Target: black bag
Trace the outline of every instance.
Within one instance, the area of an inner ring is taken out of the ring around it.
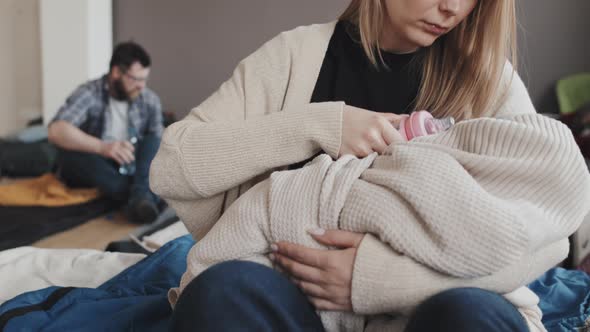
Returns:
[[[27,143],[6,141],[0,141],[0,176],[11,176],[15,177],[22,176],[38,176],[48,172],[52,172],[56,164],[57,155],[57,151],[56,147],[47,141],[43,141],[31,143]]]

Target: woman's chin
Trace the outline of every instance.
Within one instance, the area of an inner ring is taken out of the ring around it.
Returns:
[[[427,38],[421,38],[421,40],[417,41],[417,45],[418,44],[420,48],[423,48],[432,46],[437,39],[436,37],[429,37]]]
[[[415,43],[417,47],[422,48],[431,46],[439,37],[432,34],[420,31],[420,32],[415,35],[411,40]]]

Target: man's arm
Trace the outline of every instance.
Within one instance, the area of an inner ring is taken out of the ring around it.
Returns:
[[[87,134],[78,128],[87,120],[89,109],[95,104],[96,100],[95,93],[88,84],[83,84],[76,88],[60,108],[51,122],[48,127],[48,138],[50,142],[64,149],[95,154],[100,154],[102,140]]]
[[[101,155],[102,145],[102,141],[94,136],[89,135],[70,123],[64,120],[59,120],[50,124],[48,130],[48,137],[50,142],[64,149],[90,153]]]
[[[105,142],[93,136],[87,134],[75,126],[64,120],[58,120],[49,124],[48,137],[50,142],[64,149],[96,154],[106,158],[115,160],[120,164],[131,163],[134,159],[134,148],[132,144],[126,141]]]
[[[94,93],[87,85],[81,85],[67,98],[64,104],[60,108],[48,127],[48,138],[50,142],[64,149],[94,154],[102,156],[116,161],[120,164],[128,163],[134,160],[134,148],[130,143],[125,141],[113,142],[105,142],[80,130],[79,127],[87,120],[89,108],[93,106],[96,100]]]

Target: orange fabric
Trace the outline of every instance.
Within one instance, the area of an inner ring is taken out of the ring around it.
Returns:
[[[37,178],[24,180],[9,184],[0,186],[0,205],[9,206],[40,206],[53,207],[71,205],[84,203],[92,200],[98,197],[99,193],[97,189],[73,189],[67,187],[52,174],[46,174]]]

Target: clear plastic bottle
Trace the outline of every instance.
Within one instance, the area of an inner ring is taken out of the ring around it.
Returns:
[[[398,129],[401,135],[405,140],[409,141],[416,137],[433,134],[447,130],[453,126],[455,122],[454,117],[447,117],[438,119],[433,117],[429,111],[416,111],[409,115],[405,115],[400,122],[399,128]]]
[[[131,162],[126,164],[120,165],[118,172],[123,175],[128,175],[130,176],[135,174],[136,169],[136,165],[135,160]],[[138,138],[137,137],[137,133],[133,127],[130,127],[128,131],[129,135],[129,141],[134,147],[134,149],[137,149]]]

